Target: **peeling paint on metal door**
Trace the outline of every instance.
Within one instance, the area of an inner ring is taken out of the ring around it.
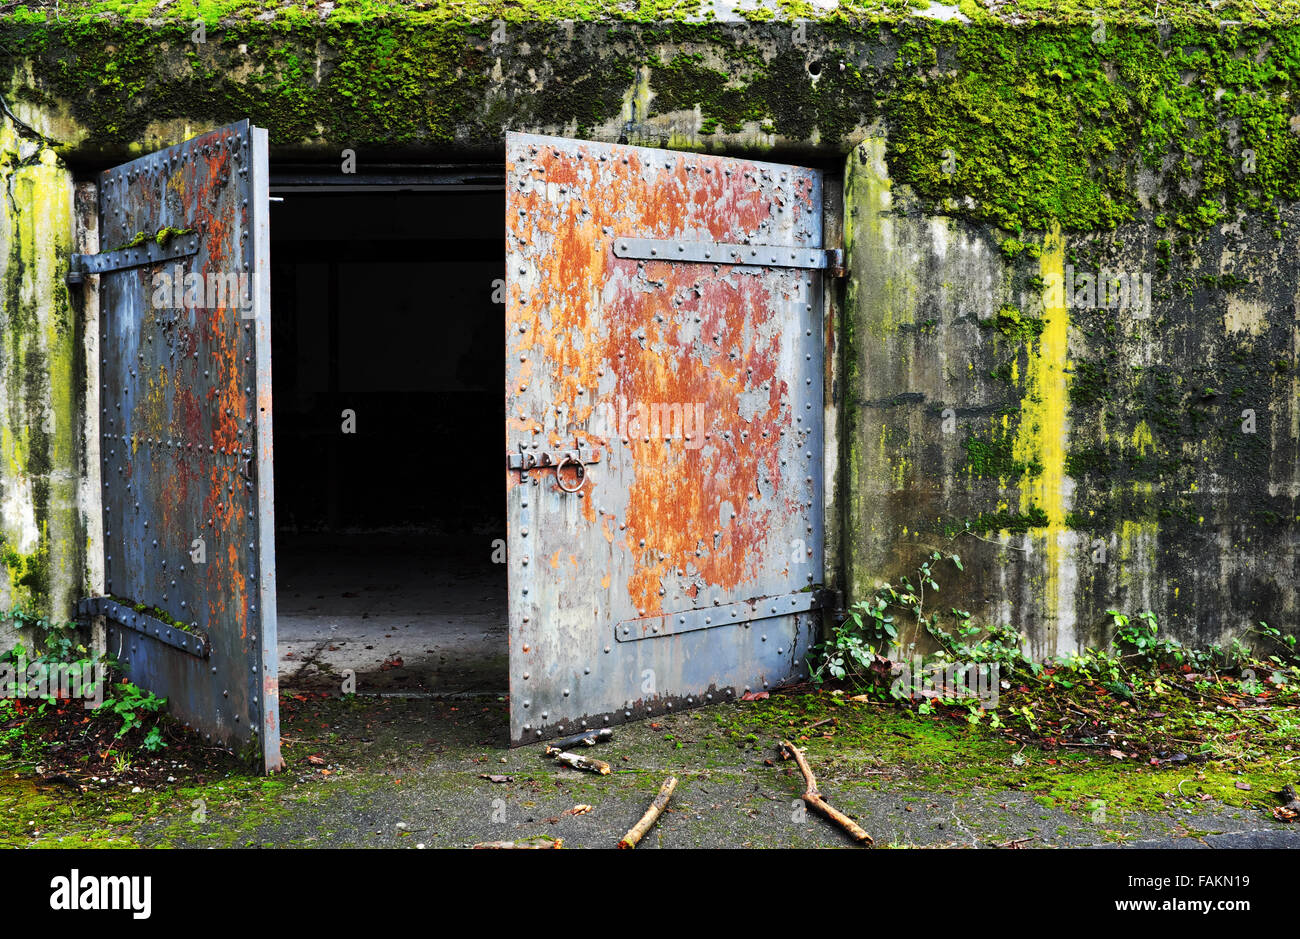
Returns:
[[[821,178],[809,168],[511,133],[507,140],[506,416],[511,739],[514,744],[727,699],[779,685],[806,674],[805,654],[816,635],[823,556],[822,429]]]
[[[99,177],[101,253],[73,260],[87,273],[99,273],[102,315],[100,408],[106,596],[83,603],[84,612],[107,615],[109,651],[121,658],[132,681],[168,699],[169,710],[213,741],[241,752],[270,770],[280,767],[276,655],[269,302],[269,227],[266,134],[245,120],[106,171]]]

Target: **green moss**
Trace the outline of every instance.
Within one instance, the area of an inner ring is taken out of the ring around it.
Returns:
[[[497,141],[503,126],[593,127],[618,117],[643,68],[647,69],[651,116],[699,108],[697,133],[709,138],[750,129],[843,149],[880,116],[889,128],[889,165],[894,181],[909,184],[932,210],[990,222],[1014,233],[1060,223],[1067,231],[1106,228],[1137,216],[1136,168],[1154,174],[1165,200],[1160,222],[1173,229],[1201,230],[1239,209],[1259,212],[1300,195],[1300,143],[1288,126],[1300,79],[1300,27],[1204,28],[1200,17],[1170,11],[1170,30],[1126,26],[1128,11],[1116,10],[1103,42],[1097,41],[1091,17],[1062,5],[1029,17],[1034,26],[1008,29],[986,11],[976,26],[909,18],[906,2],[855,5],[829,16],[810,8],[802,42],[764,10],[740,24],[688,20],[697,3],[478,3],[421,9],[380,2],[341,2],[322,19],[315,12],[282,6],[270,22],[251,19],[261,6],[230,2],[170,5],[150,31],[122,22],[134,9],[88,3],[64,5],[64,16],[47,22],[43,13],[0,19],[0,58],[19,73],[29,63],[39,82],[30,95],[66,103],[97,147],[135,143],[151,122],[178,119],[219,122],[247,116],[270,129],[274,143],[392,146]],[[1008,257],[1034,253],[1033,243],[1013,236],[1001,245]],[[195,14],[210,24],[207,44],[189,41]],[[886,30],[868,27],[854,17],[889,21]],[[493,22],[506,23],[501,42]]]
[[[935,526],[936,530],[948,537],[952,537],[965,532],[984,534],[1003,531],[1022,534],[1032,529],[1046,527],[1049,521],[1047,514],[1043,509],[1035,506],[1024,512],[997,511],[981,513],[972,518],[942,521]]]
[[[1095,362],[1079,361],[1073,364],[1072,377],[1068,390],[1071,405],[1076,408],[1084,408],[1109,398],[1110,392],[1105,370]]]
[[[693,109],[698,105],[712,133],[718,127],[731,132],[741,132],[746,121],[763,119],[768,112],[752,100],[744,87],[729,87],[731,79],[728,74],[705,65],[702,54],[679,53],[666,63],[654,58],[648,63],[651,71],[650,83],[654,93],[651,114]]]
[[[140,231],[123,243],[104,249],[108,251],[118,251],[138,247],[150,241],[154,241],[160,246],[164,246],[174,237],[193,233],[193,229],[184,229],[172,227],[163,227],[152,233]]]
[[[799,728],[834,716],[834,737],[830,740],[814,735],[800,742],[815,765],[836,767],[832,778],[839,791],[887,789],[905,799],[908,792],[961,794],[1016,791],[1033,795],[1041,805],[1092,816],[1101,802],[1107,810],[1107,827],[1125,828],[1124,817],[1128,812],[1167,812],[1171,797],[1188,803],[1212,800],[1223,805],[1244,806],[1256,803],[1288,781],[1284,758],[1263,753],[1244,758],[1156,767],[1133,761],[1121,762],[1100,753],[1026,747],[1015,740],[981,726],[971,726],[940,715],[924,716],[913,712],[851,703],[824,692],[817,694],[775,697],[747,709],[743,717],[726,708],[715,708],[714,720],[733,737],[757,729],[762,737],[795,736]],[[1274,754],[1283,754],[1289,728],[1282,727],[1265,744]],[[1245,722],[1235,713],[1219,719],[1227,731]]]
[[[1002,306],[994,317],[979,320],[979,325],[983,328],[995,330],[1003,336],[1012,339],[1023,341],[1033,340],[1041,335],[1046,324],[1046,319],[1026,315],[1013,306]]]
[[[129,607],[136,612],[145,614],[176,629],[191,633],[195,631],[190,624],[179,620],[163,608],[142,603],[136,603],[124,598],[110,595],[110,599],[118,603]]]
[[[1014,459],[1014,440],[1009,435],[986,440],[970,435],[962,442],[968,457],[967,466],[974,476],[1010,479],[1040,475],[1044,469],[1036,457],[1026,461]]]
[[[1013,261],[1023,255],[1036,259],[1041,256],[1041,245],[1034,242],[1028,242],[1013,238],[1007,238],[1000,242],[999,249],[1007,262]]]
[[[754,126],[765,134],[776,134],[793,139],[807,139],[815,135],[828,144],[846,140],[855,128],[867,125],[875,114],[874,73],[834,61],[834,74],[826,74],[832,62],[808,61],[809,54],[798,48],[781,48],[774,54],[764,52],[765,43],[747,37],[716,35],[690,37],[708,46],[711,54],[678,52],[667,63],[654,55],[648,60],[651,116],[698,108],[701,116],[700,134],[722,132],[739,134]]]
[[[1065,229],[1104,229],[1136,216],[1138,204],[1129,169],[1134,158],[1159,177],[1171,200],[1165,213],[1167,225],[1198,230],[1215,223],[1235,207],[1258,210],[1278,199],[1300,195],[1300,146],[1288,125],[1300,33],[1291,27],[1266,31],[1173,29],[1165,40],[1156,29],[1111,29],[1103,42],[1095,42],[1093,28],[1014,30],[990,27],[917,29],[904,45],[895,70],[899,85],[887,108],[898,129],[891,139],[891,172],[947,210],[987,220],[1009,230],[1041,229],[1058,220]],[[1231,126],[1241,127],[1241,138],[1230,145]]]
[[[160,246],[164,246],[169,243],[172,238],[192,234],[194,229],[187,228],[163,227],[158,230],[154,237],[154,241]]]
[[[7,570],[11,603],[14,607],[39,612],[47,612],[49,605],[50,583],[50,556],[48,543],[42,543],[35,551],[25,554],[18,552],[0,538],[0,561]]]
[[[1248,279],[1239,277],[1231,273],[1226,273],[1221,275],[1205,274],[1200,277],[1201,285],[1210,290],[1230,290],[1242,286],[1246,286],[1251,283]]]

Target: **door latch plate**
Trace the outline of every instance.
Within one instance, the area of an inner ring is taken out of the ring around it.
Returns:
[[[507,454],[507,469],[515,471],[543,468],[552,468],[567,460],[569,464],[596,464],[602,460],[602,452],[600,448],[578,447],[565,450],[532,451],[512,452]]]

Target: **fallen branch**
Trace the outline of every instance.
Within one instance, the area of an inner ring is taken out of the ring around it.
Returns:
[[[542,755],[549,757],[556,757],[561,753],[578,746],[593,746],[600,742],[611,740],[613,736],[612,729],[604,728],[598,730],[594,729],[564,738],[546,746]]]
[[[618,844],[619,849],[629,849],[634,848],[654,824],[665,809],[677,785],[677,778],[670,776],[663,784],[652,803],[640,820],[625,835]]]
[[[794,758],[804,778],[805,788],[802,798],[807,806],[817,811],[843,828],[855,841],[872,847],[874,840],[855,822],[825,801],[818,789],[815,777],[801,750],[788,741],[782,741],[781,746],[783,755],[788,754]]]
[[[996,847],[1001,848],[1018,849],[1020,845],[1027,843],[1035,839],[1036,836],[1030,836],[1025,838],[1015,839],[997,844]]]
[[[608,775],[611,771],[610,764],[601,760],[569,752],[561,752],[555,755],[556,763],[576,769],[589,771],[602,775]]]
[[[560,849],[563,843],[563,839],[548,839],[544,841],[523,842],[501,841],[477,843],[473,845],[473,849]]]

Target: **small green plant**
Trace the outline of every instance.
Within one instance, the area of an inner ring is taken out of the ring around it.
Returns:
[[[120,739],[133,730],[144,727],[147,719],[155,719],[164,711],[166,699],[157,697],[151,692],[146,692],[127,680],[111,687],[111,696],[95,712],[105,711],[115,715],[122,721],[116,737]],[[142,746],[147,750],[153,751],[165,746],[159,728],[155,725],[146,733]]]
[[[897,587],[890,583],[880,585],[871,597],[853,604],[844,620],[834,626],[829,639],[814,649],[816,660],[811,672],[813,680],[820,683],[827,677],[875,686],[888,675],[890,662],[883,655],[899,635],[895,613],[910,613],[919,620],[923,614],[924,589],[928,586],[939,589],[932,576],[932,564],[942,556],[935,552],[917,571],[918,588],[908,577],[901,577]],[[960,558],[954,561],[960,567]]]
[[[1121,653],[1150,665],[1171,664],[1182,665],[1187,657],[1187,650],[1176,640],[1157,637],[1158,626],[1155,614],[1150,611],[1139,613],[1136,624],[1126,615],[1112,609],[1107,611],[1115,627],[1114,644]]]
[[[0,656],[0,663],[23,666],[23,671],[16,673],[15,690],[19,698],[38,699],[49,705],[60,704],[53,693],[43,694],[40,686],[28,683],[28,675],[42,675],[41,670],[29,671],[33,666],[56,667],[69,679],[83,679],[89,684],[76,686],[83,697],[96,696],[99,687],[89,682],[102,680],[98,677],[119,664],[112,655],[97,656],[82,643],[80,628],[75,622],[57,622],[17,609],[2,616],[29,633],[25,642],[19,642]],[[99,716],[116,717],[121,723],[114,737],[121,739],[134,730],[144,730],[139,747],[152,753],[166,746],[158,720],[164,711],[166,700],[144,691],[128,680],[104,687],[104,702],[93,712]],[[28,716],[42,717],[44,708],[26,712]],[[11,732],[22,733],[21,725]]]
[[[1300,655],[1297,651],[1297,635],[1286,635],[1276,628],[1270,626],[1265,622],[1261,621],[1258,623],[1259,629],[1254,631],[1279,647],[1285,652],[1285,658],[1293,665],[1300,665]],[[1269,656],[1270,659],[1280,664],[1281,660],[1275,656]]]
[[[970,623],[971,613],[953,608],[949,611],[955,622],[952,632],[941,627],[940,613],[925,610],[926,592],[935,593],[941,588],[935,576],[936,566],[946,560],[959,571],[964,570],[960,556],[934,551],[918,567],[914,576],[902,576],[896,583],[882,583],[870,597],[852,605],[843,621],[833,626],[830,637],[813,651],[812,679],[819,683],[828,679],[845,680],[879,698],[911,701],[918,692],[922,698],[919,713],[930,714],[936,703],[967,707],[969,723],[978,723],[985,712],[970,697],[946,698],[947,686],[940,693],[926,684],[926,676],[905,668],[895,680],[896,664],[888,658],[899,640],[900,624],[907,621],[936,640],[940,651],[922,664],[922,671],[956,661],[989,662],[1017,654],[1023,637],[1005,630],[995,630],[973,646],[967,642],[983,631]]]
[[[962,570],[960,557],[933,551],[912,576],[880,585],[872,595],[854,605],[810,657],[814,681],[843,680],[874,697],[914,708],[919,715],[941,715],[973,725],[1041,738],[1051,747],[1061,743],[1106,749],[1112,757],[1145,755],[1158,763],[1174,752],[1170,742],[1180,745],[1184,753],[1243,755],[1250,742],[1240,734],[1241,704],[1233,695],[1251,695],[1266,701],[1288,701],[1300,688],[1300,641],[1262,622],[1254,632],[1268,643],[1248,645],[1239,636],[1224,646],[1196,649],[1159,634],[1157,614],[1148,610],[1132,616],[1109,609],[1112,640],[1107,647],[1085,649],[1037,662],[1026,653],[1026,636],[1008,626],[989,628],[974,624],[970,612],[952,607],[941,616],[927,608],[926,599],[939,590],[936,571],[945,560]],[[937,651],[923,659],[911,655],[912,644],[897,650],[902,639],[920,634],[932,640]],[[967,684],[931,680],[940,673],[966,676]],[[980,682],[972,695],[969,680],[972,670],[981,677],[991,675],[992,682]],[[1204,702],[1216,702],[1215,710],[1205,711]]]
[[[107,659],[98,660],[80,640],[80,627],[74,622],[58,622],[17,609],[0,616],[18,628],[28,631],[28,643],[20,641],[0,655],[0,662],[14,667],[15,693],[20,697],[39,697],[51,705],[57,702],[54,694],[40,694],[40,684],[50,685],[37,676],[45,675],[47,669],[57,667],[68,681],[75,683],[76,690],[86,696],[94,696],[97,692],[96,666],[113,664]],[[28,684],[29,676],[34,678],[33,684]]]

